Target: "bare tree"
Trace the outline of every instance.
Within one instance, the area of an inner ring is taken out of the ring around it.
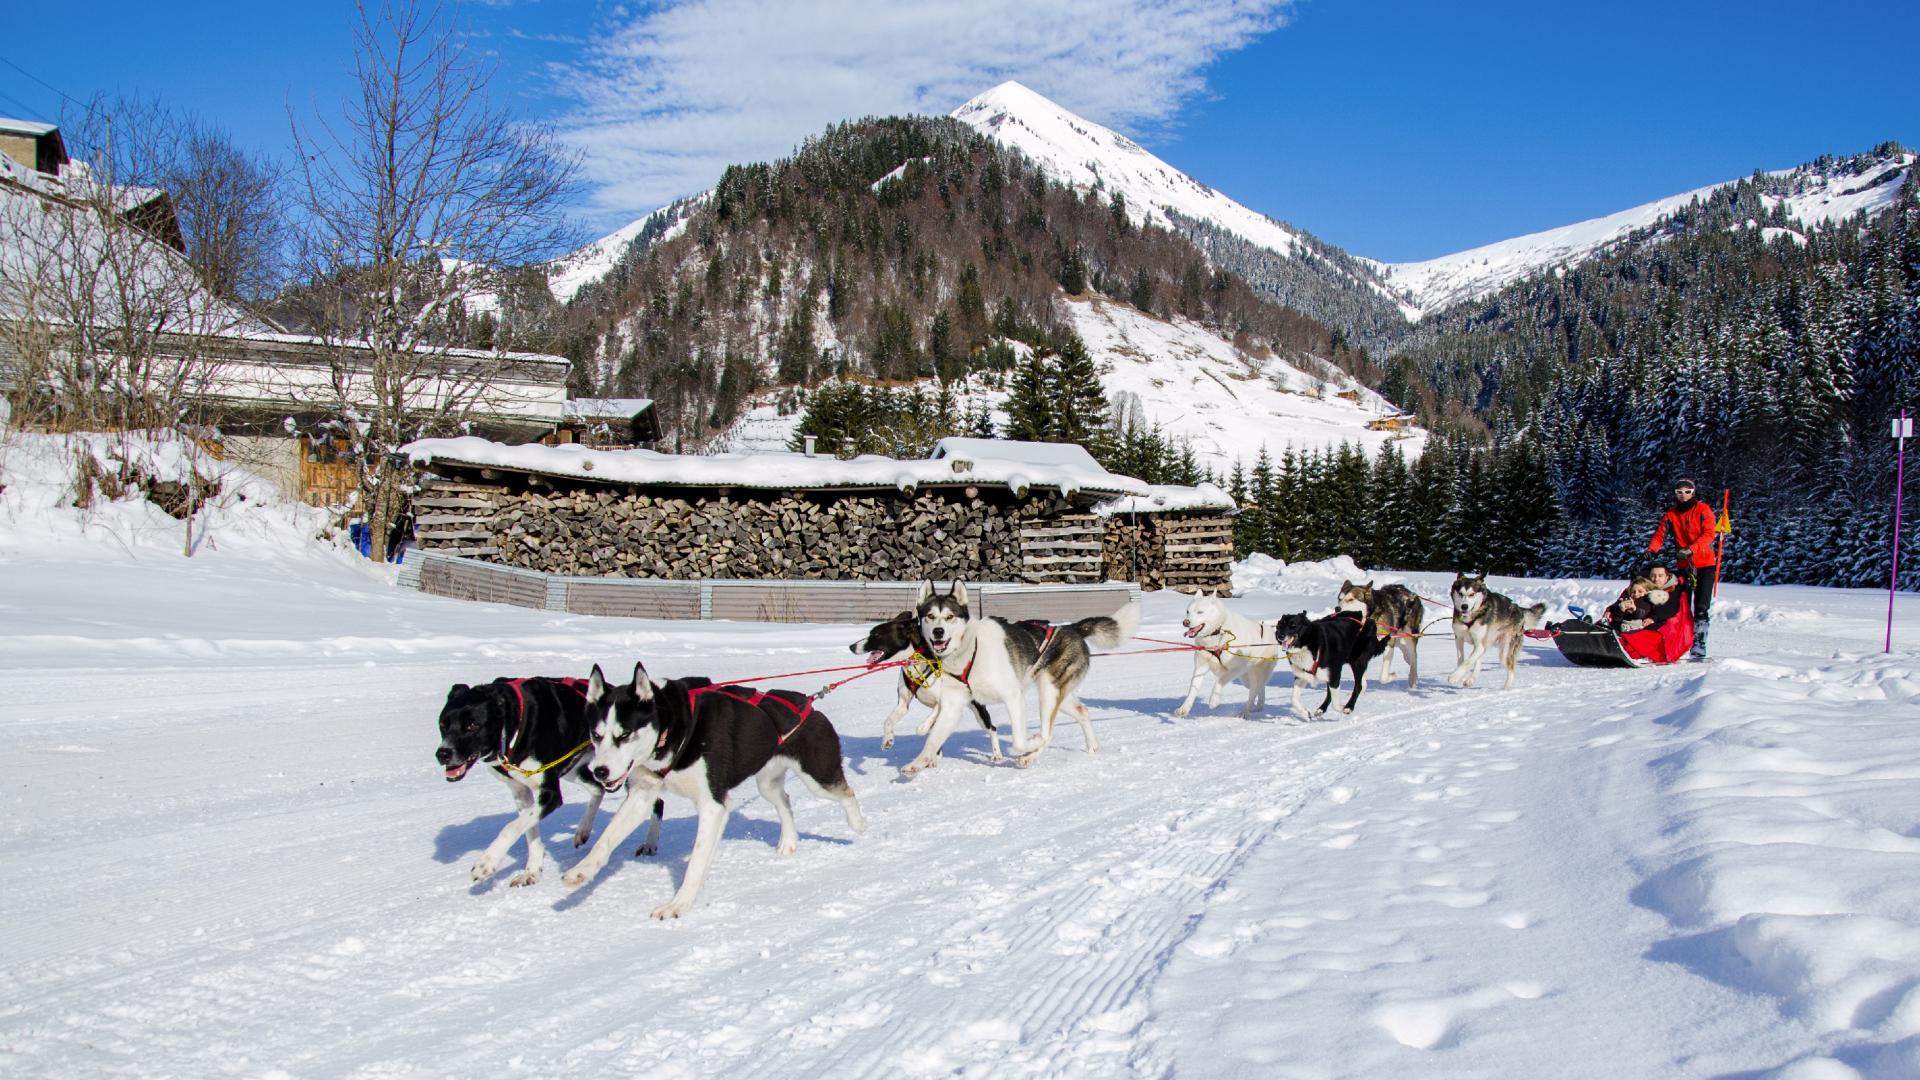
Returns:
[[[489,66],[468,52],[440,8],[397,0],[376,11],[360,5],[355,89],[337,120],[295,132],[308,228],[298,256],[309,325],[336,348],[331,391],[340,415],[348,419],[360,468],[359,493],[379,556],[402,505],[406,474],[393,452],[418,437],[459,432],[476,416],[502,409],[502,375],[512,357],[457,349],[450,329],[475,298],[498,295],[515,269],[557,256],[575,237],[560,214],[573,189],[577,164],[548,127],[516,123],[488,100]]]
[[[179,236],[165,192],[130,181],[152,163],[136,148],[164,141],[146,124],[152,115],[135,110],[117,114],[104,104],[91,109],[72,130],[79,145],[98,148],[97,160],[69,162],[50,175],[8,160],[0,164],[0,361],[8,368],[8,404],[17,424],[49,431],[120,433],[120,483],[154,482],[161,470],[140,456],[151,441],[181,440],[191,475],[186,501],[187,551],[191,553],[203,430],[212,422],[206,412],[223,362],[209,340],[254,324],[247,312],[209,292],[178,248]],[[91,468],[82,468],[76,500],[89,500]]]
[[[290,239],[286,172],[282,165],[265,156],[242,151],[223,130],[194,115],[181,113],[150,97],[124,95],[94,100],[77,125],[65,131],[67,144],[100,171],[110,172],[117,186],[149,188],[166,198],[174,234],[204,287],[217,296],[252,306],[266,299],[284,282]]]

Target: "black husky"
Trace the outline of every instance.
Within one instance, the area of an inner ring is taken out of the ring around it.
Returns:
[[[699,892],[732,808],[730,792],[751,777],[780,819],[779,854],[792,854],[797,846],[797,830],[784,785],[788,771],[795,768],[814,792],[839,801],[854,832],[864,832],[867,825],[844,774],[840,741],[830,721],[806,695],[783,690],[761,691],[738,685],[715,686],[703,678],[651,682],[642,666],[636,663],[631,684],[610,687],[596,664],[586,691],[591,747],[590,772],[608,791],[619,789],[630,777],[649,796],[662,789],[693,800],[699,821],[683,884],[668,903],[652,912],[654,918],[678,917],[688,911]],[[590,853],[562,878],[567,885],[580,886],[604,868],[611,852],[638,825],[637,790],[631,793]]]
[[[863,638],[850,646],[850,652],[865,653],[868,664],[877,664],[887,659],[906,658],[913,662],[902,668],[897,704],[884,720],[882,749],[889,749],[893,746],[895,727],[914,701],[938,708],[938,669],[931,661],[933,651],[920,631],[919,619],[915,611],[903,611],[892,619],[875,625]],[[981,728],[988,732],[992,743],[992,762],[1003,760],[998,733],[984,706],[975,700],[971,704]],[[930,717],[919,733],[926,734],[937,715]]]
[[[1340,672],[1343,667],[1353,670],[1354,689],[1342,711],[1343,715],[1351,714],[1364,687],[1366,670],[1374,654],[1377,636],[1369,622],[1353,612],[1342,610],[1316,620],[1309,619],[1305,612],[1283,616],[1276,625],[1276,640],[1285,652],[1294,674],[1293,705],[1304,719],[1317,719],[1325,714],[1340,683]],[[1310,712],[1305,710],[1301,695],[1303,684],[1315,680],[1327,680],[1328,689],[1322,703]]]
[[[590,787],[589,802],[573,838],[576,848],[586,843],[605,789],[586,771],[587,715],[587,680],[532,677],[515,679],[501,678],[480,686],[453,685],[438,719],[442,742],[435,754],[448,782],[460,781],[477,762],[488,764],[509,786],[519,811],[472,867],[473,881],[483,881],[495,874],[514,841],[524,835],[528,846],[528,867],[509,880],[512,887],[535,884],[542,872],[546,854],[538,823],[564,803],[559,782],[563,774]],[[649,837],[640,853],[650,854],[658,839],[662,807],[656,800]]]

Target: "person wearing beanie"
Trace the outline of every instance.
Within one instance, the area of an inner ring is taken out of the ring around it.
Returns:
[[[1688,658],[1701,661],[1706,658],[1711,604],[1718,558],[1712,546],[1717,520],[1710,506],[1696,498],[1695,485],[1689,477],[1675,481],[1673,504],[1661,517],[1646,551],[1657,552],[1663,547],[1667,531],[1671,529],[1678,551],[1681,595],[1690,596],[1696,637]]]

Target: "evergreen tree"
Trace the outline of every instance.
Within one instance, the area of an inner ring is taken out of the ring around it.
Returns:
[[[1013,440],[1026,441],[1049,441],[1054,431],[1050,356],[1042,350],[1036,349],[1016,364],[1005,409],[1007,413],[1006,437]]]

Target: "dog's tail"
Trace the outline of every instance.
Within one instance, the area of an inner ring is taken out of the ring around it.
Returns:
[[[1529,630],[1536,629],[1544,622],[1547,609],[1547,604],[1539,603],[1523,610],[1523,629]]]
[[[1140,604],[1130,602],[1110,617],[1094,617],[1081,620],[1073,624],[1074,629],[1095,646],[1108,649],[1115,648],[1131,638],[1141,622]]]

